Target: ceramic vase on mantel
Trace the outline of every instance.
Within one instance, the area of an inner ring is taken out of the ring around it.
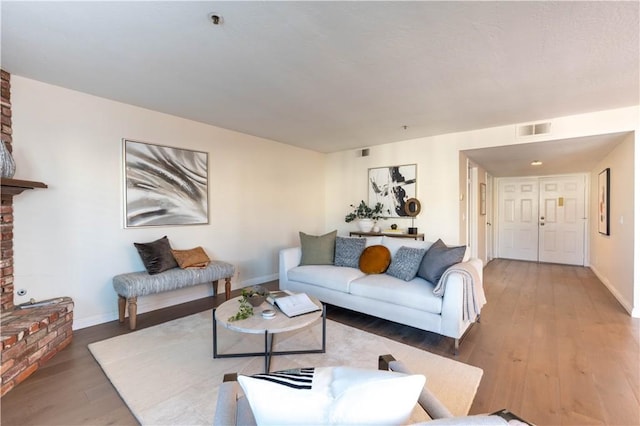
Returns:
[[[364,218],[362,219],[358,219],[358,226],[361,232],[369,232],[373,229],[374,223],[373,219],[368,218]]]
[[[5,144],[5,140],[0,140],[0,177],[5,178],[11,178],[14,176],[16,169],[15,162],[10,152]]]

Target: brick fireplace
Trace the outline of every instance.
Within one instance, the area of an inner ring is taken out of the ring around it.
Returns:
[[[13,251],[14,229],[14,198],[26,190],[37,188],[46,188],[45,183],[1,178],[0,198],[0,324],[1,346],[0,360],[1,388],[0,397],[4,395],[34,372],[42,365],[70,343],[72,339],[73,301],[67,297],[56,298],[52,303],[24,307],[14,305],[14,255]],[[10,74],[0,69],[1,85],[0,91],[1,99],[1,137],[10,152],[13,148],[12,113],[10,94]]]

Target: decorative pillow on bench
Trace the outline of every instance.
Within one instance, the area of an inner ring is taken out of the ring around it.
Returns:
[[[186,250],[172,250],[172,254],[177,262],[179,267],[183,269],[191,267],[196,268],[204,268],[208,266],[211,261],[207,254],[201,246],[192,249]]]
[[[170,269],[178,267],[178,264],[171,251],[172,250],[167,236],[165,236],[155,241],[147,243],[134,243],[135,246],[148,273],[151,275],[157,274]]]

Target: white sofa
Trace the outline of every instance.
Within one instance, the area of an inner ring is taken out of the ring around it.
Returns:
[[[323,302],[453,338],[454,342],[454,352],[457,353],[460,340],[472,323],[479,319],[479,315],[468,320],[463,320],[463,309],[465,297],[465,275],[462,271],[456,273],[455,268],[473,268],[477,273],[475,287],[482,294],[475,294],[481,307],[485,302],[484,293],[482,289],[482,261],[478,259],[463,259],[463,263],[452,266],[443,277],[445,291],[442,297],[435,295],[433,291],[437,285],[417,276],[408,282],[385,273],[368,275],[356,268],[330,265],[300,265],[301,255],[301,246],[282,249],[279,256],[279,284],[281,289],[296,292],[303,292],[315,296]],[[393,257],[400,247],[404,246],[427,249],[434,243],[383,236],[381,237],[367,237],[366,246],[382,245],[388,248]]]

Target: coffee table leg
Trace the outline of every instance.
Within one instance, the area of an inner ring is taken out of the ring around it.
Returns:
[[[322,348],[321,353],[325,353],[326,351],[326,305],[324,304],[321,306],[323,307],[322,318]]]
[[[214,359],[218,357],[217,350],[217,324],[215,316],[215,312],[216,310],[215,307],[212,311],[213,319],[212,323],[213,325],[212,329],[213,339],[213,357]]]
[[[265,374],[269,373],[270,367],[270,363],[273,350],[273,334],[271,334],[267,331],[265,329]]]

